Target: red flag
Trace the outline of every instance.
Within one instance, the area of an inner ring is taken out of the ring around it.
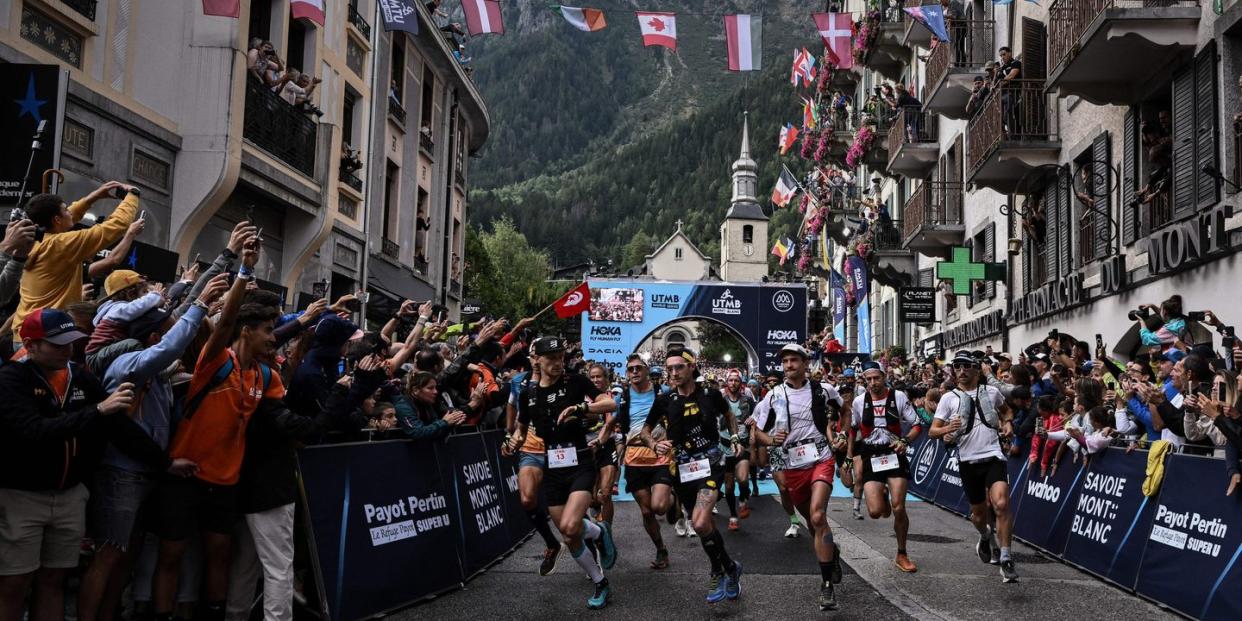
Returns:
[[[589,310],[591,302],[588,283],[584,282],[565,294],[553,304],[554,310],[558,317],[563,319],[573,317]]]
[[[852,45],[853,27],[852,16],[848,13],[814,13],[813,16],[816,26],[827,49],[835,59],[837,67],[843,69],[851,68],[853,64]]]
[[[468,32],[472,36],[491,33],[503,35],[505,31],[500,8],[499,0],[463,0],[462,5],[466,18]]]
[[[640,24],[640,31],[643,38],[644,46],[662,46],[676,51],[677,41],[676,14],[669,12],[635,12]]]
[[[311,21],[320,25],[321,27],[325,25],[324,0],[290,0],[290,6],[291,16],[296,19],[305,19]]]
[[[240,14],[240,0],[203,0],[203,14],[207,16],[221,16],[235,18],[239,18]]]

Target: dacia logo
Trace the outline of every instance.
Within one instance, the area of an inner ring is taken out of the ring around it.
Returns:
[[[767,340],[784,341],[798,341],[797,330],[769,330],[767,336]]]
[[[591,335],[596,336],[621,336],[621,331],[620,327],[600,326],[591,326]]]
[[[618,355],[623,353],[621,350],[612,348],[588,348],[588,354]]]

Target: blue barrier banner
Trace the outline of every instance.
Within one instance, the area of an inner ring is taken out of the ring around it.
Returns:
[[[946,457],[940,472],[938,485],[934,499],[934,503],[946,509],[964,516],[969,516],[970,508],[965,496],[961,481],[958,456],[956,450],[952,450]]]
[[[1026,452],[1020,452],[1019,456],[1009,456],[1007,463],[1007,472],[1010,489],[1010,510],[1011,518],[1016,515],[1019,506],[1022,493],[1022,487],[1024,484],[1028,473],[1029,465]]]
[[[491,434],[477,434],[451,435],[443,445],[440,462],[441,470],[454,493],[461,517],[461,542],[465,575],[470,576],[507,552],[517,539],[510,537],[508,526],[508,512],[505,494],[506,482],[501,479],[500,473],[492,456],[494,443]]]
[[[322,592],[333,620],[362,618],[396,608],[459,585],[464,579],[459,560],[459,517],[451,489],[438,473],[436,447],[430,442],[389,441],[385,442],[315,446],[299,451],[299,468],[312,529],[313,545],[321,578]],[[436,559],[436,571],[427,571],[427,559]]]
[[[923,432],[910,447],[911,463],[911,478],[908,491],[928,501],[934,500],[939,481],[940,472],[946,459],[946,448],[942,441],[930,439],[927,434]]]
[[[1142,492],[1148,451],[1128,453],[1122,448],[1111,448],[1092,456],[1077,494],[1070,499],[1071,505],[1064,510],[1071,515],[1071,524],[1064,554],[1065,559],[1126,588],[1133,589],[1155,506]]]
[[[1076,495],[1084,469],[1081,463],[1072,462],[1070,455],[1066,454],[1062,458],[1055,473],[1049,472],[1047,476],[1041,477],[1029,472],[1023,481],[1018,503],[1019,509],[1015,514],[1014,534],[1028,543],[1059,556],[1064,548],[1069,530],[1071,509],[1070,502]]]
[[[511,544],[516,545],[520,539],[533,529],[529,518],[522,507],[518,481],[518,459],[516,455],[504,456],[497,448],[491,451],[501,483],[501,493],[507,517],[507,523]],[[490,446],[496,446],[503,441],[503,434],[497,431],[488,433],[495,434],[495,443]]]
[[[1242,619],[1242,569],[1238,561],[1242,548],[1242,503],[1237,496],[1225,497],[1226,481],[1221,460],[1187,455],[1172,455],[1166,463],[1165,476],[1154,512],[1152,525],[1142,560],[1136,588],[1139,593],[1163,603],[1191,617],[1202,619]]]

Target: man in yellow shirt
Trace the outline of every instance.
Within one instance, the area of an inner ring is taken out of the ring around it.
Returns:
[[[67,206],[61,197],[53,194],[40,194],[32,197],[26,206],[26,216],[43,230],[43,235],[30,251],[20,283],[20,302],[13,316],[13,326],[19,326],[30,311],[39,308],[65,309],[68,305],[81,300],[83,263],[111,245],[121,237],[138,214],[140,191],[135,187],[110,180],[82,199]],[[118,195],[125,197],[111,216],[89,228],[72,230],[96,201]]]

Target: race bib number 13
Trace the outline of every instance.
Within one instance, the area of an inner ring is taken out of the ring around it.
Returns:
[[[549,468],[564,468],[578,465],[577,452],[575,446],[566,446],[564,447],[556,447],[548,450],[547,456]]]

